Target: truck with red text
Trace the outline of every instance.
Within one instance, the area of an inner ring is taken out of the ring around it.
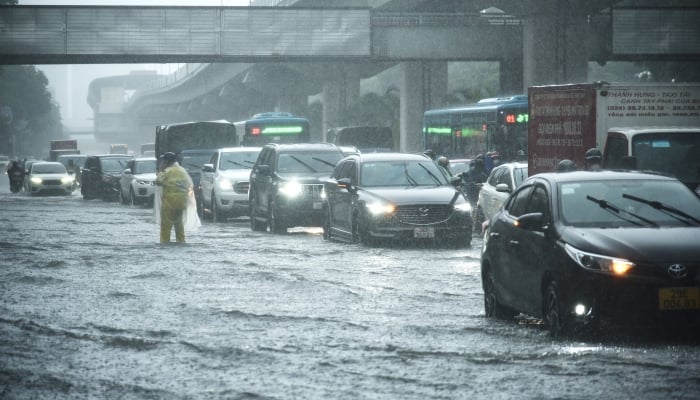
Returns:
[[[80,154],[77,145],[77,139],[63,139],[59,140],[51,140],[50,144],[49,161],[57,161],[59,155],[72,154]]]
[[[700,191],[700,84],[658,83],[615,83],[597,82],[593,83],[537,86],[528,88],[529,116],[528,154],[529,174],[555,171],[559,160],[570,159],[581,169],[584,165],[584,155],[587,149],[596,147],[603,152],[603,167],[607,169],[632,169],[658,172],[676,177],[696,192]]]

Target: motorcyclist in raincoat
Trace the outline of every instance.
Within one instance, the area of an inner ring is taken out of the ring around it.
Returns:
[[[187,207],[189,194],[193,189],[193,183],[189,175],[185,169],[180,166],[174,153],[169,152],[164,154],[163,159],[163,170],[157,174],[156,185],[163,187],[160,208],[160,243],[166,243],[170,242],[170,236],[172,228],[175,228],[176,243],[185,243],[184,220],[184,214]]]

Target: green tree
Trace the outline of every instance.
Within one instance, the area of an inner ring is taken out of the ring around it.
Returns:
[[[0,66],[0,110],[3,117],[0,120],[0,153],[17,153],[43,155],[48,152],[48,145],[50,140],[60,138],[62,134],[61,120],[59,109],[48,90],[48,80],[44,74],[33,66],[21,65],[23,66]]]

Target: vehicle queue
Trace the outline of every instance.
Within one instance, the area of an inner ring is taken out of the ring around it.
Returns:
[[[285,235],[289,228],[299,226],[322,226],[324,239],[374,246],[389,242],[409,242],[414,244],[470,246],[473,234],[483,235],[481,271],[486,317],[511,318],[522,313],[542,319],[553,337],[584,333],[599,333],[611,322],[633,323],[650,320],[657,325],[684,323],[700,326],[700,248],[697,241],[700,231],[700,197],[675,178],[632,171],[589,171],[555,172],[527,177],[527,164],[518,162],[501,163],[497,152],[477,156],[467,162],[467,169],[454,175],[439,165],[434,154],[344,152],[340,147],[329,143],[295,143],[277,130],[262,147],[223,147],[211,149],[207,159],[199,161],[194,171],[201,174],[195,189],[199,191],[198,208],[201,218],[223,223],[230,217],[249,216],[251,230]],[[87,200],[97,197],[131,204],[154,203],[155,159],[113,154],[88,156],[82,171],[81,195]],[[31,173],[24,190],[37,194],[34,178]],[[36,162],[33,166],[49,169],[48,163]],[[64,167],[59,163],[51,163],[50,168]]]

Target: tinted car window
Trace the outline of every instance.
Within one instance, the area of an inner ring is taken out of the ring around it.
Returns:
[[[510,172],[508,168],[503,168],[503,170],[501,174],[497,177],[497,184],[501,184],[502,183],[506,184],[509,188],[513,189],[513,184]]]
[[[249,152],[236,152],[222,153],[221,156],[219,167],[220,170],[244,169],[250,169],[255,163],[258,153],[256,152]]]
[[[488,179],[488,183],[492,186],[496,186],[499,182],[500,177],[501,177],[505,170],[505,168],[501,167],[503,168],[498,168],[493,171],[492,172]]]
[[[434,186],[447,185],[448,181],[435,163],[430,160],[424,161],[394,161],[366,162],[362,164],[361,171],[361,185],[366,187],[381,186]]]
[[[132,174],[137,174],[156,173],[157,162],[154,158],[154,160],[145,160],[139,161],[134,163],[134,167],[132,170]]]
[[[539,212],[544,214],[545,216],[549,214],[549,202],[547,193],[543,187],[536,186],[532,192],[526,208],[526,213],[534,213]]]
[[[526,213],[527,205],[528,198],[532,190],[532,186],[528,186],[523,188],[514,194],[509,200],[506,206],[508,213],[515,217],[518,217]]]
[[[525,179],[527,179],[528,175],[528,169],[529,168],[526,167],[522,168],[515,168],[513,171],[513,176],[515,187],[516,187],[520,186]]]

